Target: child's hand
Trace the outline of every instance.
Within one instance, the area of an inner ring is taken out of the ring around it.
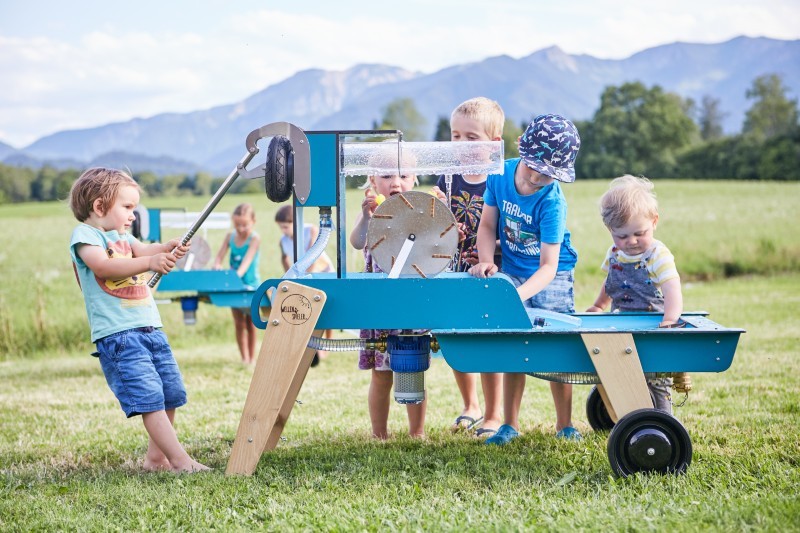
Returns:
[[[183,258],[189,250],[191,246],[191,240],[185,244],[180,244],[180,240],[174,239],[167,244],[172,247],[167,248],[177,259]],[[176,241],[174,245],[172,245],[172,241]]]
[[[371,218],[374,211],[377,207],[378,204],[377,199],[377,195],[371,188],[366,190],[365,191],[365,197],[362,203],[362,211],[364,218]]]
[[[473,266],[478,264],[478,254],[476,249],[472,248],[463,252],[461,257],[462,261],[466,262],[468,264]]]
[[[469,269],[469,273],[473,276],[479,278],[487,278],[492,276],[498,271],[497,266],[493,263],[478,263]]]
[[[163,274],[169,273],[174,267],[177,259],[172,253],[161,253],[150,256],[149,265],[149,270]]]
[[[458,241],[461,242],[466,238],[465,225],[464,223],[459,223],[458,226]]]
[[[432,194],[433,194],[440,200],[446,204],[447,204],[447,198],[444,192],[439,189],[438,186],[433,186],[431,190]]]
[[[587,309],[586,312],[602,312],[605,310],[599,306],[593,305]]]

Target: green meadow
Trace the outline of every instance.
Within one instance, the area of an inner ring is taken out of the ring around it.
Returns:
[[[683,476],[637,475],[624,479],[613,478],[606,454],[607,434],[591,432],[583,408],[590,387],[575,386],[573,417],[585,440],[578,442],[555,441],[553,408],[547,383],[529,378],[522,409],[522,437],[505,448],[488,447],[465,435],[452,435],[447,428],[459,412],[460,400],[450,369],[437,357],[426,375],[429,400],[425,441],[407,438],[404,408],[393,404],[389,423],[394,437],[385,443],[371,440],[366,399],[370,373],[358,371],[354,352],[335,353],[309,372],[277,449],[264,455],[253,477],[223,476],[253,369],[240,365],[229,310],[201,304],[196,326],[184,326],[179,304],[159,307],[190,395],[177,417],[179,436],[191,454],[214,471],[198,475],[146,474],[139,467],[147,442],[140,419],[125,420],[91,351],[83,301],[68,256],[68,241],[75,222],[65,203],[0,205],[0,531],[60,530],[358,530],[612,530],[800,531],[800,236],[800,183],[657,180],[656,184],[662,215],[655,235],[672,249],[683,278],[685,310],[704,310],[720,325],[745,328],[732,367],[722,374],[694,374],[694,389],[676,413],[691,435],[695,457]],[[596,211],[607,181],[587,181],[563,186],[569,202],[568,225],[580,257],[576,273],[576,309],[583,310],[593,302],[603,277],[598,267],[611,240]],[[278,206],[261,196],[226,196],[216,210],[229,213],[240,201],[253,203],[262,240],[261,278],[280,277],[279,232],[272,218]],[[147,207],[202,209],[208,197],[144,199]],[[200,232],[215,254],[225,231]],[[354,220],[360,191],[348,191],[349,221]],[[346,250],[349,269],[360,269],[360,254]],[[317,222],[313,209],[305,209],[306,222]]]

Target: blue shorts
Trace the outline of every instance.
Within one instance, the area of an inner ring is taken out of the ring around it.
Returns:
[[[523,302],[523,305],[528,308],[537,308],[562,313],[574,313],[574,270],[567,271],[558,271],[554,279],[541,291],[529,299]],[[505,273],[511,280],[516,288],[528,280],[528,277],[517,276]]]
[[[181,374],[165,335],[161,330],[149,327],[126,330],[101,338],[96,343],[102,369],[109,387],[115,395],[127,417],[131,417],[144,413],[174,409],[183,405],[188,401]]]

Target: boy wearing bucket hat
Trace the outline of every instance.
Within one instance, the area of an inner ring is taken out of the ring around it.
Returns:
[[[578,255],[570,244],[570,234],[566,227],[567,205],[559,182],[570,183],[575,180],[574,164],[580,147],[580,137],[573,123],[560,115],[544,114],[536,117],[528,126],[519,141],[520,158],[506,160],[503,175],[488,176],[477,240],[478,263],[469,270],[472,275],[480,278],[493,276],[498,270],[493,261],[496,237],[499,233],[502,256],[502,272],[512,280],[525,307],[539,308],[562,313],[574,313],[573,274]],[[485,443],[504,445],[519,435],[519,412],[527,375],[519,373],[506,373],[503,378],[504,424]],[[572,425],[572,385],[552,382],[551,388],[556,410],[556,437],[569,439],[580,439],[581,435]]]

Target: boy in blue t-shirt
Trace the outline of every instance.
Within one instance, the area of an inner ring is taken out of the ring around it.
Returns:
[[[502,256],[502,272],[512,279],[525,306],[564,313],[574,313],[573,274],[578,255],[570,244],[570,234],[566,227],[567,204],[558,182],[571,183],[575,178],[574,165],[580,146],[580,137],[573,123],[560,115],[546,114],[537,117],[531,122],[520,139],[520,158],[506,160],[503,175],[488,176],[477,240],[478,262],[468,272],[479,278],[493,276],[498,270],[493,260],[496,236],[500,236]],[[520,373],[506,373],[503,378],[504,410],[504,424],[485,443],[503,445],[519,435],[519,412],[527,375]],[[572,385],[552,382],[551,387],[557,415],[556,429],[558,438],[580,439],[582,435],[571,425]]]
[[[127,417],[140,415],[150,439],[142,468],[149,471],[195,472],[209,469],[190,457],[178,440],[173,424],[176,409],[186,403],[186,393],[181,374],[164,333],[159,314],[147,283],[150,271],[166,274],[173,269],[177,260],[185,255],[189,248],[177,239],[164,243],[143,244],[129,233],[140,197],[138,184],[124,171],[106,168],[91,168],[83,173],[72,186],[69,199],[70,207],[79,224],[73,232],[70,244],[71,259],[85,302],[91,333],[106,380]]]

